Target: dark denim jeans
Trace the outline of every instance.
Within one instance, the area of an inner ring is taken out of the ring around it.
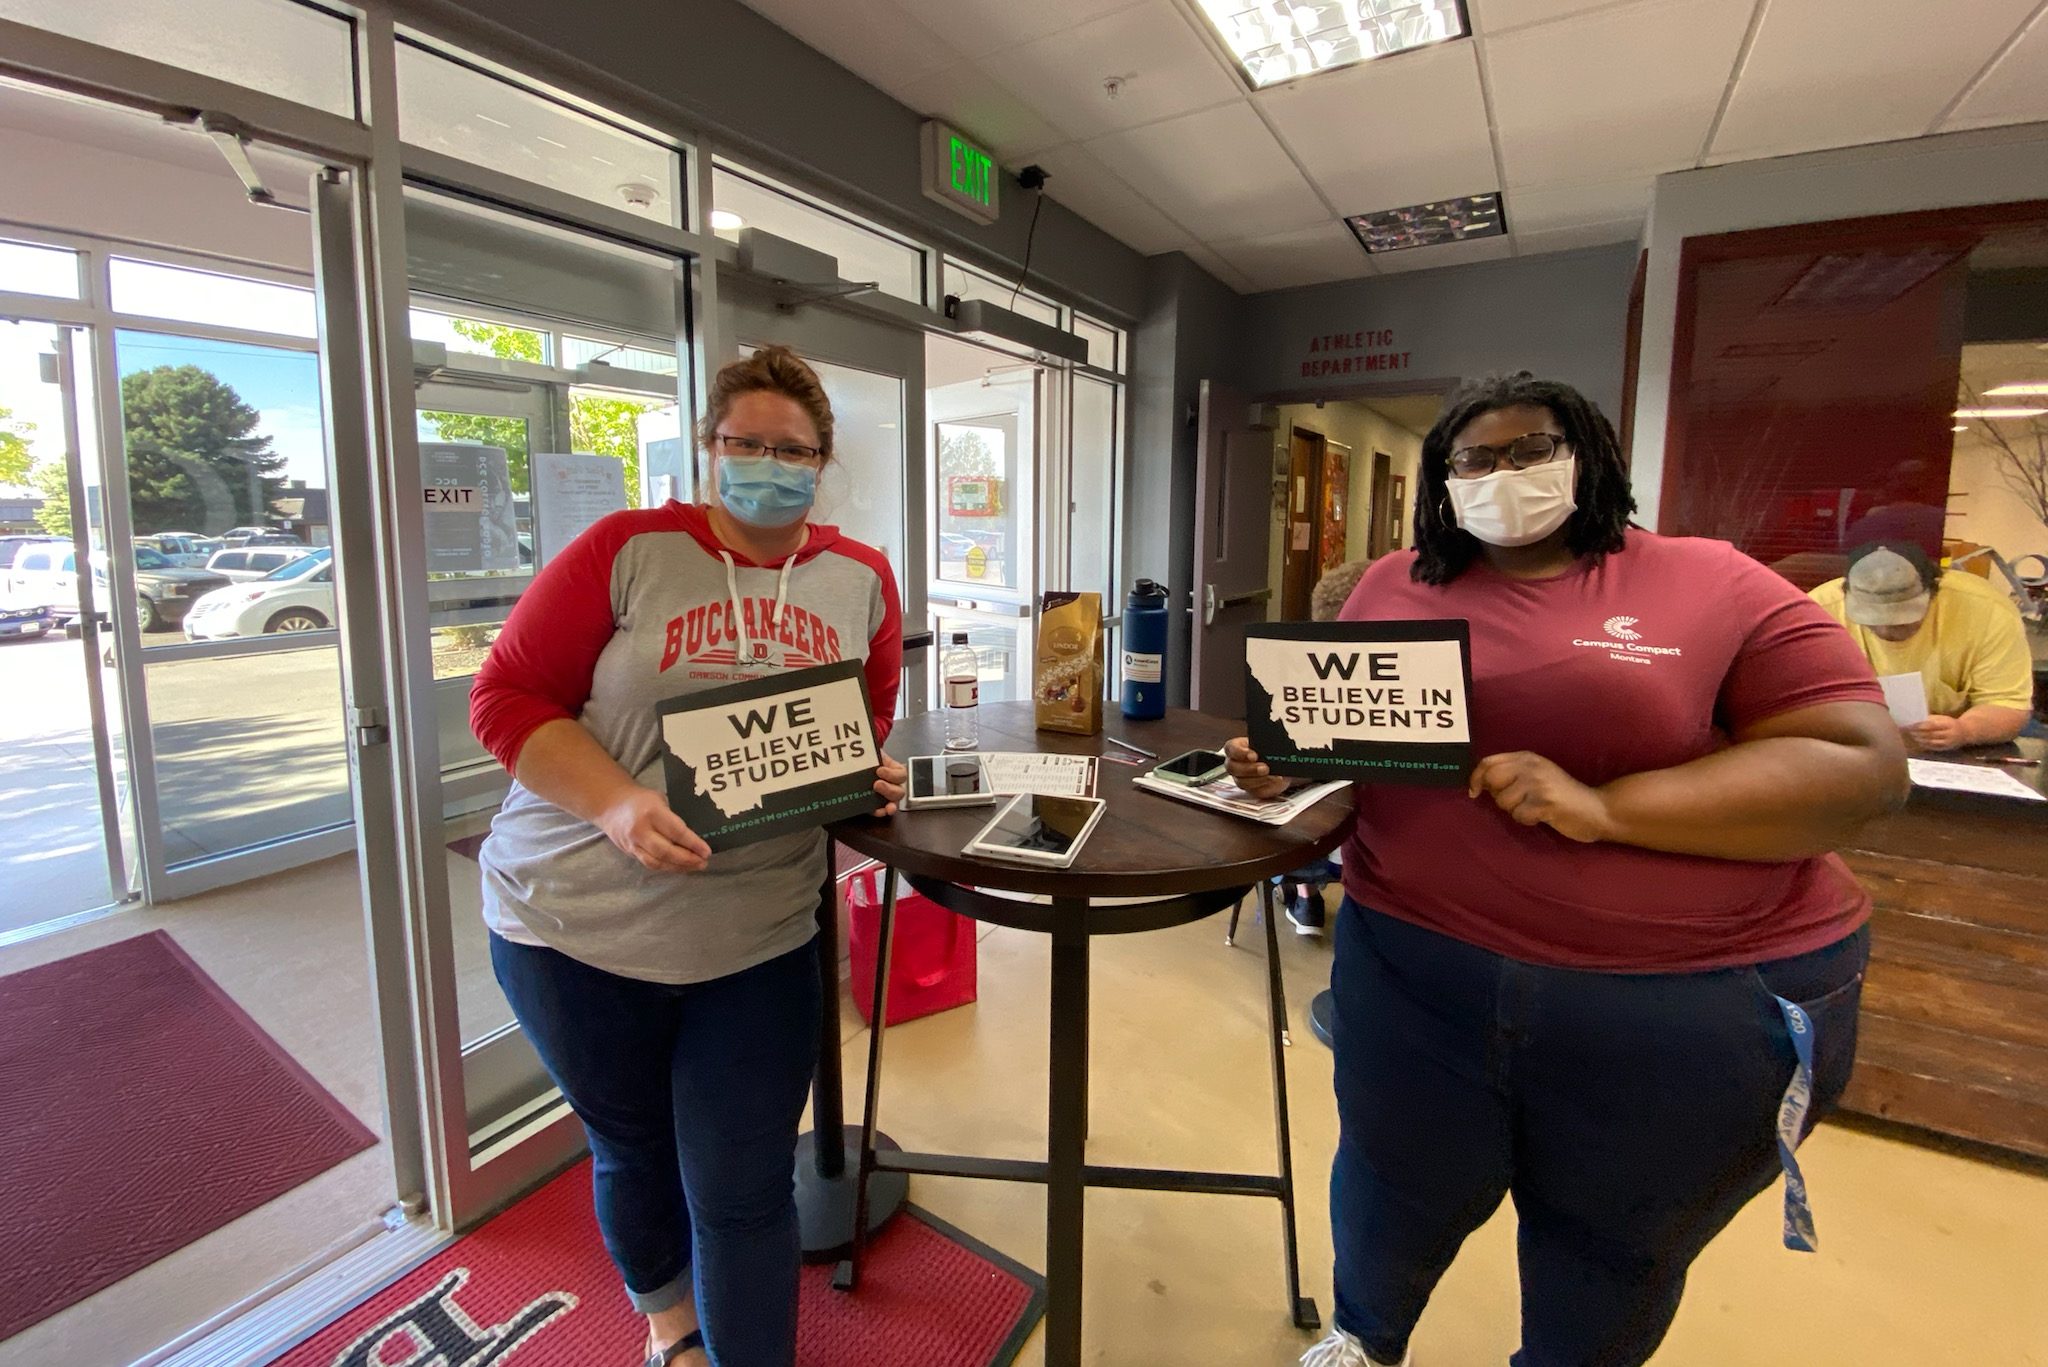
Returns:
[[[692,1266],[706,1346],[716,1367],[789,1367],[794,1362],[800,1248],[793,1184],[796,1135],[816,1060],[821,992],[814,951],[810,946],[725,978],[680,987],[608,974],[550,949],[515,944],[493,935],[491,944],[496,976],[545,1066],[586,1127],[593,1153],[596,1212],[603,1236],[637,1309],[647,1314],[675,1305]]]
[[[1334,1050],[1341,1137],[1331,1179],[1337,1321],[1382,1362],[1399,1362],[1431,1292],[1465,1239],[1511,1194],[1518,1216],[1523,1338],[1515,1367],[1639,1367],[1661,1342],[1678,1307],[1689,1264],[1742,1205],[1779,1178],[1774,1121],[1797,1058],[1773,994],[1804,1005],[1815,1024],[1815,1115],[1839,1098],[1851,1068],[1868,930],[1806,955],[1751,967],[1670,975],[1611,974],[1533,967],[1363,908],[1345,899],[1336,934]]]

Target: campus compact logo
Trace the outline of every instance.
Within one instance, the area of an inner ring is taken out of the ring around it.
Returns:
[[[539,1333],[575,1309],[578,1299],[565,1291],[546,1294],[526,1305],[505,1323],[483,1327],[454,1300],[470,1276],[468,1268],[457,1268],[444,1277],[433,1289],[370,1328],[335,1359],[334,1367],[488,1367],[510,1358]]]
[[[1660,657],[1678,657],[1683,655],[1682,647],[1644,644],[1644,634],[1636,629],[1640,619],[1634,615],[1618,614],[1605,620],[1601,625],[1606,639],[1573,639],[1571,645],[1576,648],[1600,650],[1608,653],[1610,658],[1618,662],[1632,664],[1650,664]]]

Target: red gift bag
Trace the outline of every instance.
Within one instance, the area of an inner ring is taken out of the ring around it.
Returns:
[[[897,895],[888,1000],[888,1025],[892,1025],[976,1001],[978,981],[975,922],[945,909],[903,883]],[[852,994],[863,1019],[873,1024],[873,990],[880,945],[884,868],[869,868],[846,880]]]

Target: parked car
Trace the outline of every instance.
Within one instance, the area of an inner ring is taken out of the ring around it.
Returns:
[[[137,546],[147,546],[161,554],[174,565],[190,568],[204,567],[211,554],[221,548],[222,544],[215,540],[182,533],[157,533],[136,537]]]
[[[224,577],[201,570],[175,566],[153,549],[138,546],[134,553],[137,621],[145,632],[178,625],[196,598],[229,582]],[[76,556],[68,544],[59,542],[30,547],[20,554],[7,574],[8,592],[17,599],[49,608],[54,618],[67,624],[78,620]],[[106,556],[95,552],[90,563],[96,604],[107,602],[109,580]]]
[[[331,551],[323,549],[301,557],[264,578],[217,589],[196,602],[184,622],[185,635],[192,640],[215,640],[275,633],[327,629],[335,619],[335,600]]]
[[[207,571],[233,582],[244,582],[262,579],[292,563],[307,557],[312,549],[296,542],[285,546],[251,546],[217,551],[205,562]]]
[[[54,615],[46,605],[15,598],[11,593],[0,593],[0,640],[39,638],[48,633],[55,624]]]
[[[230,528],[219,536],[224,545],[231,548],[237,548],[245,545],[252,539],[280,535],[275,528],[244,525]]]
[[[0,572],[10,569],[18,555],[32,545],[70,544],[65,538],[39,534],[0,535]],[[0,573],[0,584],[4,582],[4,573]]]

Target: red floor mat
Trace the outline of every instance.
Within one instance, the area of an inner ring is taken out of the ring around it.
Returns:
[[[253,1210],[376,1142],[375,1137],[265,1033],[161,931],[0,978],[0,1167],[6,1190],[0,1202],[0,1341]]]
[[[593,1214],[588,1162],[574,1167],[278,1359],[274,1367],[435,1367],[445,1362],[513,1367],[640,1367],[645,1321],[632,1312],[601,1244]],[[1007,1367],[1043,1311],[1040,1278],[918,1211],[907,1210],[872,1243],[858,1294],[833,1292],[829,1265],[803,1269],[798,1367]]]

